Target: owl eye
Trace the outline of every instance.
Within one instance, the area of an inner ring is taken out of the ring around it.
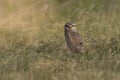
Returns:
[[[80,42],[80,45],[82,45],[82,42]]]
[[[66,25],[64,26],[70,28],[70,26],[68,25]]]

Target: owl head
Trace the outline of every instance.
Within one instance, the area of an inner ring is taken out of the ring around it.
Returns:
[[[64,27],[66,31],[67,30],[70,31],[68,30],[73,31],[77,31],[75,26],[76,24],[68,22],[67,22]]]

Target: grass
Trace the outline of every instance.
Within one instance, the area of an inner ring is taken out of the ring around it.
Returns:
[[[1,6],[5,9],[1,10],[0,25],[0,80],[119,80],[120,70],[120,32],[120,17],[119,13],[120,11],[119,6],[120,2],[117,0],[110,0],[110,3],[108,0],[104,1],[96,1],[92,0],[91,2],[87,0],[83,1],[84,0],[77,0],[75,3],[74,0],[67,1],[63,0],[56,0],[50,1],[46,0],[46,1],[42,0],[38,1],[39,0],[28,0],[24,1],[24,0],[18,1],[14,0],[10,2],[6,1],[2,4],[6,4],[8,6]],[[66,45],[64,37],[64,24],[69,21],[76,22],[78,31],[83,39],[85,44],[87,48],[85,54],[78,54],[70,52]],[[19,7],[18,3],[23,6]],[[16,10],[12,5],[16,6]],[[8,10],[6,9],[11,8]],[[68,8],[69,5],[69,10]]]

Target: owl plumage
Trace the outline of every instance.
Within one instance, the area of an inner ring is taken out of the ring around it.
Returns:
[[[75,29],[75,24],[71,23],[66,23],[64,27],[65,37],[67,45],[70,49],[72,52],[81,53],[84,51],[84,45],[82,40],[78,32],[77,31],[76,27]]]

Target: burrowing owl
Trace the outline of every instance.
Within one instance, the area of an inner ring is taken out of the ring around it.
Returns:
[[[79,34],[76,29],[75,24],[71,23],[66,23],[64,27],[65,37],[68,48],[69,47],[72,52],[82,53],[84,51],[84,47],[83,42]]]

